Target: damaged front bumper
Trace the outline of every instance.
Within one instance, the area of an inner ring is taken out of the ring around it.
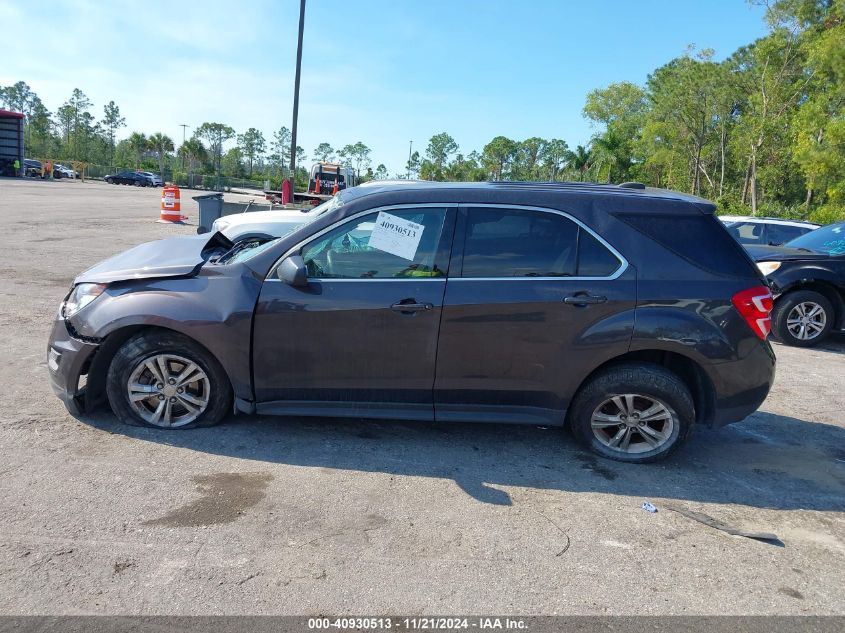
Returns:
[[[61,400],[72,415],[79,416],[85,412],[85,379],[93,357],[99,347],[97,343],[83,341],[73,337],[70,333],[63,318],[59,315],[54,322],[47,349],[48,359],[48,370],[52,389]]]

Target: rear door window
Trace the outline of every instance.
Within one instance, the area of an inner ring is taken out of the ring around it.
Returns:
[[[467,216],[463,254],[462,278],[565,277],[609,277],[623,264],[607,247],[575,222],[560,214],[535,210],[478,207],[467,209]]]

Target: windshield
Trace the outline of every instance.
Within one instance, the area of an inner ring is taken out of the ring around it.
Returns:
[[[845,223],[839,223],[826,226],[807,233],[786,243],[785,246],[790,248],[805,249],[813,252],[831,255],[841,255],[845,254]]]

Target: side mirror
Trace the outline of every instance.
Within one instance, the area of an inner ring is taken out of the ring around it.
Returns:
[[[298,255],[292,255],[283,260],[277,269],[277,275],[280,280],[294,287],[304,287],[308,285],[306,267],[303,258]]]

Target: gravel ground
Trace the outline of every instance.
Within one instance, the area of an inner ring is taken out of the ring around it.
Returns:
[[[698,429],[686,447],[660,465],[632,466],[596,459],[560,430],[486,425],[440,425],[239,416],[213,429],[161,432],[123,426],[105,411],[79,421],[69,416],[48,387],[45,346],[53,316],[74,275],[89,265],[139,242],[194,231],[194,227],[156,224],[160,191],[82,182],[26,182],[0,179],[0,216],[5,226],[0,241],[0,322],[4,336],[0,381],[4,385],[0,426],[0,614],[232,614],[407,613],[480,614],[845,614],[845,338],[839,336],[822,349],[802,350],[778,346],[778,383],[761,410],[743,422],[718,432]],[[727,535],[668,508],[695,510],[742,529],[777,533],[781,545]],[[183,206],[195,221],[196,205],[184,191]],[[660,509],[655,515],[640,509],[646,498]]]

